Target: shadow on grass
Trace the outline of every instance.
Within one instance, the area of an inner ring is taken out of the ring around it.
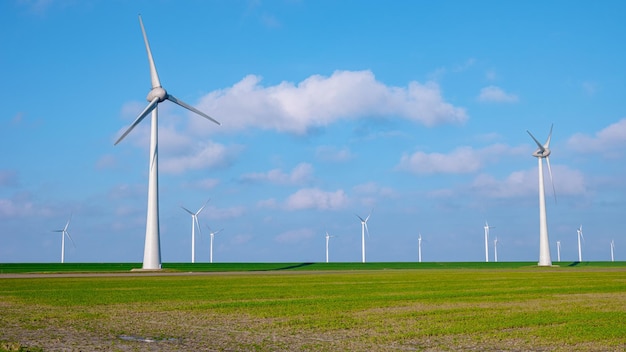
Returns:
[[[275,268],[263,269],[251,270],[254,271],[273,271],[288,270],[300,268],[308,266],[315,264],[311,262],[307,262],[305,263],[301,263],[290,265],[288,266]]]

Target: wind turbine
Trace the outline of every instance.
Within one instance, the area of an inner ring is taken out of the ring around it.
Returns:
[[[559,241],[556,242],[557,246],[557,261],[560,262],[561,260],[560,252],[561,248],[561,242]]]
[[[201,231],[200,226],[198,220],[198,216],[200,212],[204,209],[209,200],[208,199],[200,209],[194,213],[183,206],[181,206],[182,209],[191,215],[192,219],[192,239],[191,258],[191,262],[195,264],[195,228],[197,227],[200,233]]]
[[[578,261],[581,262],[582,262],[582,256],[581,239],[583,239],[584,240],[582,228],[582,225],[580,225],[580,226],[577,230],[578,248]]]
[[[498,262],[498,258],[497,249],[498,241],[497,237],[495,237],[494,242],[494,261],[497,262]]]
[[[614,244],[614,240],[611,240],[610,246],[611,252],[611,261],[614,262],[614,249],[615,245]]]
[[[158,172],[158,105],[164,101],[168,100],[220,125],[220,123],[214,119],[193,107],[169,94],[161,85],[152,55],[144,26],[140,14],[139,20],[145,44],[150,68],[151,84],[152,88],[146,97],[149,103],[134,121],[114,144],[116,145],[128,135],[147,115],[151,113],[151,130],[149,160],[149,173],[146,230],[143,265],[143,269],[148,270],[157,270],[161,268],[161,253],[160,248],[159,225]]]
[[[552,132],[552,125],[546,142],[542,145],[527,129],[527,132],[535,142],[537,144],[538,148],[532,155],[538,159],[539,192],[540,241],[539,266],[551,266],[552,264],[550,254],[548,231],[547,222],[547,217],[545,199],[544,181],[543,176],[543,159],[545,159],[548,167],[549,174],[553,189],[554,190],[554,186],[549,158],[551,151],[549,148]],[[555,196],[556,201],[556,193]]]
[[[330,236],[327,230],[326,232],[326,237],[325,235],[326,241],[326,263],[330,262],[329,261],[329,239],[336,236]]]
[[[418,262],[421,263],[422,261],[422,237],[420,232],[418,235]]]
[[[65,237],[67,236],[71,241],[75,248],[75,244],[68,231],[68,229],[71,219],[71,215],[64,228],[59,230],[53,230],[53,232],[58,232],[62,233],[62,240],[61,259],[61,263],[64,263],[65,245]]]
[[[371,215],[371,210],[369,214],[365,219],[364,219],[358,215],[356,215],[359,219],[361,221],[362,233],[362,263],[366,263],[365,254],[365,231],[367,231],[369,237],[369,231],[367,226],[367,222],[369,219]]]
[[[210,234],[210,263],[213,263],[213,244],[214,236],[223,230],[224,229],[222,229],[215,231],[214,231],[207,225],[208,230],[209,228]]]
[[[488,262],[489,262],[489,231],[491,228],[495,228],[493,226],[489,226],[487,222],[486,222],[484,227],[485,247],[485,261]]]

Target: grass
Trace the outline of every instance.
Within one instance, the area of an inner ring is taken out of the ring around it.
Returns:
[[[166,271],[195,272],[222,272],[245,271],[299,271],[358,270],[427,269],[504,269],[537,268],[536,262],[426,262],[422,263],[410,262],[382,262],[370,263],[340,262],[338,263],[193,263],[163,263],[162,267]],[[141,268],[142,263],[9,263],[0,263],[0,274],[19,273],[36,273],[123,272]],[[598,268],[611,267],[622,268],[626,267],[626,262],[562,262],[554,264],[563,267],[591,267]]]
[[[626,349],[626,265],[611,263],[582,263],[554,268],[539,268],[528,263],[401,263],[277,264],[168,264],[168,270],[187,271],[208,268],[221,271],[257,270],[262,272],[189,276],[60,277],[17,279],[0,278],[0,340],[17,341],[21,345],[53,350],[70,347],[75,350],[93,350],[95,346],[110,346],[111,351],[131,346],[141,348],[143,342],[121,340],[119,336],[138,336],[163,341],[168,350],[367,350],[470,350],[483,351],[506,350],[619,351]]]

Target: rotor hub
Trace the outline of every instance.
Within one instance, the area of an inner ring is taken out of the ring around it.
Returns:
[[[154,98],[158,98],[159,102],[163,102],[166,98],[167,94],[166,90],[161,87],[157,87],[152,89],[147,96],[147,101],[151,102]]]
[[[532,155],[535,157],[540,158],[544,158],[548,157],[551,153],[551,150],[548,148],[544,148],[543,152],[542,153],[541,149],[537,149]]]

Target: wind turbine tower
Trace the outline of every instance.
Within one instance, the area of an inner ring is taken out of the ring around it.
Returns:
[[[497,237],[495,237],[494,242],[494,261],[497,262],[498,262],[498,258],[497,249],[498,241]]]
[[[183,206],[181,206],[182,209],[191,215],[192,219],[192,238],[191,257],[191,262],[195,264],[195,231],[196,227],[198,228],[199,232],[201,232],[200,225],[199,226],[198,216],[200,213],[205,207],[209,200],[207,200],[203,206],[197,211],[195,213],[191,211]]]
[[[581,239],[584,239],[583,235],[582,226],[581,224],[580,226],[577,230],[578,248],[578,261],[581,262],[582,262],[582,252],[581,243]]]
[[[365,232],[367,231],[369,237],[369,231],[367,226],[367,222],[369,219],[371,215],[371,210],[369,214],[365,219],[364,219],[358,215],[356,215],[359,219],[361,221],[362,233],[362,263],[366,263],[365,250]]]
[[[152,88],[146,97],[149,103],[134,121],[114,144],[116,145],[126,137],[147,115],[151,113],[151,125],[149,161],[148,197],[147,208],[146,231],[143,264],[142,268],[145,270],[156,270],[161,269],[160,233],[159,226],[159,204],[158,181],[158,105],[164,101],[168,100],[178,105],[220,125],[219,122],[202,112],[169,94],[161,85],[158,75],[142,20],[140,15],[139,20],[147,53],[149,63]]]
[[[61,259],[61,263],[64,263],[65,247],[65,237],[67,236],[71,241],[75,248],[75,244],[68,231],[68,229],[71,219],[71,215],[63,229],[57,230],[52,231],[54,232],[58,232],[62,233],[62,238]]]
[[[421,233],[419,233],[418,238],[418,262],[421,263],[422,261],[422,238]]]
[[[614,240],[611,240],[610,246],[611,252],[611,261],[614,262],[614,249],[615,245],[614,244]]]
[[[546,159],[546,163],[548,168],[550,179],[554,190],[554,185],[552,179],[552,175],[549,157],[551,150],[548,148],[551,140],[552,126],[546,142],[542,145],[528,130],[527,132],[538,146],[537,150],[532,155],[538,159],[539,192],[539,212],[540,234],[540,249],[538,266],[552,266],[549,243],[545,197],[543,170],[543,159]]]
[[[210,263],[213,263],[213,246],[214,236],[216,235],[224,229],[221,229],[214,232],[207,224],[207,228],[209,229],[210,233]]]
[[[561,242],[559,241],[556,242],[557,246],[557,261],[560,262],[561,260],[560,252],[561,248]]]
[[[489,262],[489,231],[491,228],[495,228],[493,226],[489,226],[487,222],[486,222],[484,227],[485,247],[485,262]]]
[[[331,237],[336,237],[334,236],[330,236],[327,230],[326,232],[326,237],[325,235],[326,241],[326,248],[325,246],[326,252],[325,250],[326,258],[326,263],[329,263],[329,241]]]

